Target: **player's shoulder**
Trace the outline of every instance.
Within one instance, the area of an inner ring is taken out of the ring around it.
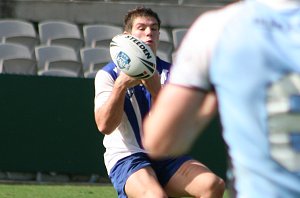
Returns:
[[[193,26],[198,26],[202,28],[209,29],[216,29],[221,28],[225,25],[238,14],[240,13],[244,6],[244,2],[236,2],[238,3],[233,3],[221,8],[208,11],[199,16],[195,21]]]
[[[105,71],[110,73],[111,72],[116,68],[116,66],[113,61],[109,61],[111,62],[108,62],[105,66],[101,68],[102,69],[98,71]]]
[[[108,77],[113,79],[117,77],[117,70],[115,65],[112,60],[111,62],[110,62],[97,72],[96,76],[95,77],[95,81],[99,81],[100,79],[100,81],[106,79]]]
[[[222,34],[224,30],[231,22],[234,19],[239,15],[244,7],[243,1],[237,3],[233,3],[226,6],[222,8],[208,11],[200,15],[195,21],[185,36],[184,41],[188,41],[188,44],[186,48],[187,51],[203,51],[203,49],[210,51],[214,49],[214,47]],[[197,43],[201,43],[201,45],[197,45]]]

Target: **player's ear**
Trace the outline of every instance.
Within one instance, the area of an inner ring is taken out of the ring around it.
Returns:
[[[124,30],[123,34],[131,34],[129,32],[125,31]]]

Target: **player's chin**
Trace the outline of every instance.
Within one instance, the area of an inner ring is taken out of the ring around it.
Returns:
[[[156,48],[157,48],[155,43],[153,42],[145,42],[151,49],[154,53],[156,52]]]

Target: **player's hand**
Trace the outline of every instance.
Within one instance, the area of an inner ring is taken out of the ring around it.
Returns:
[[[117,86],[120,86],[124,88],[128,88],[133,87],[139,84],[141,84],[141,81],[137,79],[131,77],[122,72],[121,71],[118,77],[115,82],[116,87]]]
[[[158,72],[155,72],[152,77],[151,77],[148,79],[141,80],[141,81],[147,89],[151,94],[153,100],[155,100],[155,98],[156,98],[161,87],[160,80],[160,76]]]

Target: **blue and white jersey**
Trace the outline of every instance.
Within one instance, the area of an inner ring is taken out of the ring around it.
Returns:
[[[261,1],[250,0],[230,5],[220,10],[208,12],[197,19],[184,39],[171,71],[170,83],[188,87],[193,87],[209,91],[214,87],[218,98],[224,138],[229,147],[229,153],[233,163],[237,194],[238,198],[300,198],[300,5],[300,1]]]
[[[116,163],[119,160],[132,154],[139,152],[146,152],[143,148],[141,143],[142,131],[142,121],[145,115],[148,113],[151,106],[151,96],[148,90],[143,85],[139,85],[132,88],[128,89],[125,98],[124,110],[121,123],[110,135],[105,135],[103,142],[103,144],[106,149],[104,156],[105,165],[109,174],[111,169]],[[95,105],[94,107],[95,111],[105,103],[109,97],[113,89],[114,84],[119,72],[116,66],[112,61],[97,73],[95,80]],[[168,72],[170,68],[170,64],[158,58],[157,59],[157,64],[156,69],[161,75],[161,84],[164,84],[167,79]]]

